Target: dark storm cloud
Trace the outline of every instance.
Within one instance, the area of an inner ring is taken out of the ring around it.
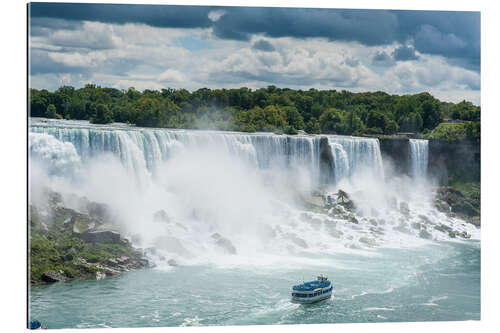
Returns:
[[[141,23],[156,27],[169,27],[184,28],[209,27],[212,22],[208,17],[208,13],[211,9],[210,7],[192,6],[139,5],[102,4],[67,3],[30,3],[30,15],[34,18],[42,17],[49,18],[60,18],[73,21],[95,21],[120,24],[131,23]]]
[[[175,6],[146,5],[91,4],[60,3],[31,3],[31,14],[33,18],[49,17],[76,21],[87,20],[121,24],[128,23],[142,23],[157,27],[190,28],[205,28],[212,27],[215,35],[222,39],[249,41],[252,35],[260,34],[270,37],[323,38],[334,41],[358,42],[366,46],[386,45],[396,42],[403,44],[412,43],[415,49],[421,53],[440,55],[466,67],[479,70],[480,64],[480,12],[406,11],[283,8],[229,7]],[[224,10],[225,14],[215,21],[209,20],[208,13],[215,9]]]
[[[258,40],[252,45],[252,49],[267,52],[271,52],[275,50],[274,46],[269,42],[265,40]]]
[[[402,46],[397,48],[393,51],[392,56],[394,60],[399,61],[414,60],[418,59],[418,57],[415,52],[414,48],[410,46]]]

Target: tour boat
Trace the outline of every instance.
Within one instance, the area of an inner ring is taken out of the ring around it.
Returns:
[[[317,280],[306,282],[298,285],[294,285],[292,289],[292,302],[297,303],[312,303],[327,299],[331,297],[333,289],[333,285],[326,276],[322,275],[317,277]]]

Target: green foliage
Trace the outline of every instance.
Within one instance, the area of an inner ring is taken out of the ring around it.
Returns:
[[[450,142],[463,140],[467,138],[466,125],[465,123],[441,123],[431,132],[428,135],[424,136],[429,139],[435,139],[444,140]]]
[[[36,117],[75,119],[89,120],[94,123],[121,122],[145,127],[214,129],[253,132],[257,131],[278,132],[304,130],[309,133],[332,133],[348,135],[393,134],[400,132],[428,133],[434,131],[444,118],[472,122],[467,128],[465,136],[473,141],[480,138],[480,108],[467,101],[463,101],[457,104],[438,101],[428,93],[398,96],[380,92],[353,93],[345,91],[310,89],[306,91],[271,86],[255,90],[244,87],[237,89],[212,89],[204,88],[191,92],[185,89],[177,89],[145,90],[141,92],[132,87],[126,90],[103,88],[94,84],[88,84],[78,90],[67,85],[53,91],[29,89],[30,115]]]
[[[61,115],[60,115],[56,112],[56,108],[53,104],[49,104],[47,107],[45,114],[45,115],[47,118],[51,118],[62,119]]]
[[[113,122],[113,113],[112,111],[108,109],[107,105],[103,104],[98,104],[95,109],[95,113],[90,120],[91,123],[100,124],[107,124]]]

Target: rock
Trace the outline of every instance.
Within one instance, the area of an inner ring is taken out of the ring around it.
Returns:
[[[419,237],[425,239],[432,239],[432,235],[425,229],[421,229],[419,233]]]
[[[105,278],[106,277],[106,273],[105,273],[101,271],[97,271],[96,274],[96,280],[100,280]]]
[[[293,243],[300,247],[305,248],[309,247],[308,246],[306,242],[301,238],[293,234],[285,234],[286,238],[290,239]]]
[[[427,216],[421,214],[417,216],[425,223],[428,224],[433,224]]]
[[[373,233],[379,235],[384,235],[385,233],[383,229],[381,228],[370,227],[369,231],[370,230]]]
[[[331,212],[335,215],[344,215],[348,213],[346,209],[341,205],[335,205],[331,210]]]
[[[119,233],[112,231],[93,231],[89,232],[86,232],[78,236],[83,240],[87,242],[96,243],[119,244],[121,244],[121,238]]]
[[[72,226],[72,232],[75,234],[82,234],[94,228],[95,227],[95,223],[86,217],[86,216],[79,214],[72,216],[69,223],[66,225],[71,226]]]
[[[94,219],[98,220],[101,224],[105,222],[109,222],[111,219],[111,215],[110,210],[108,205],[100,203],[93,202],[89,202],[87,205],[87,211],[90,216]]]
[[[410,210],[408,205],[409,204],[405,202],[401,202],[400,205],[400,211],[403,215],[408,216],[410,214]]]
[[[448,232],[452,231],[451,227],[447,226],[443,224],[441,224],[439,225],[434,227],[434,229],[435,229],[444,233],[450,233]]]
[[[376,226],[378,225],[377,221],[374,219],[370,219],[369,222],[371,225]]]
[[[365,237],[360,237],[359,240],[359,242],[363,243],[369,246],[377,246],[377,244],[375,240],[371,238]]]
[[[459,232],[459,236],[465,239],[470,239],[471,237],[472,236],[465,231],[464,231],[460,233]]]
[[[230,240],[221,236],[220,234],[216,233],[215,232],[212,236],[218,246],[225,250],[227,253],[232,254],[236,254],[236,249]]]
[[[171,220],[167,213],[163,210],[158,210],[160,211],[155,212],[153,216],[153,220],[156,222],[162,222],[169,223]]]
[[[359,222],[356,217],[352,214],[348,215],[348,221],[355,224],[358,224]]]
[[[411,226],[413,229],[420,230],[422,226],[421,223],[415,222],[410,224],[412,225]]]
[[[454,231],[449,231],[448,234],[450,238],[455,238],[456,236],[456,232]]]
[[[111,258],[106,260],[105,264],[111,267],[118,267],[119,264],[117,260],[113,258]]]
[[[51,191],[50,190],[46,192],[48,204],[49,203],[51,206],[55,206],[62,205],[63,201],[62,199],[62,195],[60,193]]]
[[[53,271],[50,271],[42,273],[41,278],[42,281],[50,283],[62,281],[66,280],[66,278],[62,273]]]
[[[169,259],[167,262],[168,265],[174,267],[178,266],[178,263],[173,259]]]
[[[470,218],[466,221],[472,224],[477,227],[480,227],[481,225],[480,217],[479,216],[475,216]]]
[[[403,233],[410,234],[411,234],[411,232],[408,228],[406,224],[407,223],[402,222],[397,226],[392,229]]]
[[[131,258],[127,256],[122,256],[117,258],[116,259],[116,260],[119,264],[124,265],[125,265],[131,262]]]
[[[441,200],[438,199],[434,201],[434,205],[438,211],[446,213],[450,212],[450,206],[445,202]]]

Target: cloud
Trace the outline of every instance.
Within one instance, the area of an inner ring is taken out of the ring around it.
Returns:
[[[395,43],[404,45],[409,41],[414,41],[414,49],[420,53],[439,55],[454,61],[455,64],[479,71],[480,61],[480,12],[410,11],[340,9],[285,8],[273,7],[217,7],[195,6],[137,5],[66,3],[30,3],[30,13],[33,20],[50,19],[64,19],[74,22],[89,21],[118,24],[137,23],[154,27],[192,29],[210,29],[217,38],[230,40],[251,41],[253,36],[259,35],[273,38],[290,37],[299,39],[314,38],[324,38],[330,41],[356,42],[366,46],[387,46]],[[36,35],[44,32],[35,20],[33,30]]]
[[[382,66],[386,67],[394,65],[394,59],[388,54],[384,51],[379,51],[373,56],[372,60],[372,64],[376,66]]]
[[[269,42],[265,40],[261,39],[253,43],[252,48],[252,49],[267,52],[271,52],[275,50],[274,46]]]
[[[182,83],[187,81],[187,80],[186,76],[179,71],[174,69],[167,69],[158,76],[157,80],[161,82],[167,82]]]
[[[353,91],[372,91],[379,90],[397,94],[427,91],[436,92],[450,100],[459,101],[466,96],[473,96],[476,104],[479,100],[480,77],[479,73],[440,55],[421,53],[409,42],[402,43],[398,42],[383,46],[363,44],[359,42],[331,40],[324,38],[271,37],[263,35],[251,35],[250,41],[219,38],[213,34],[212,28],[161,28],[143,24],[119,24],[85,21],[78,23],[52,27],[44,23],[44,33],[30,38],[30,85],[35,88],[56,89],[63,83],[79,87],[91,82],[104,86],[123,88],[133,86],[138,89],[185,88],[192,91],[203,87],[214,88],[231,88],[245,86],[254,89],[271,85],[300,89],[347,89]],[[418,58],[411,61],[401,61],[414,53]],[[202,49],[195,47],[201,41],[210,46]],[[218,18],[224,20],[230,13]],[[190,47],[185,41],[192,42]],[[83,40],[87,35],[90,40]],[[452,58],[458,62],[463,60]]]
[[[400,61],[415,60],[419,58],[415,52],[415,49],[411,46],[400,46],[393,51],[392,56],[396,61]]]
[[[142,5],[106,4],[84,3],[30,3],[29,8],[31,18],[58,18],[73,21],[90,21],[106,23],[126,24],[127,23],[140,23],[156,27],[169,27],[186,28],[209,27],[212,21],[208,17],[211,7],[193,6]]]
[[[221,17],[227,13],[225,10],[213,10],[208,13],[208,18],[213,22],[214,22],[218,21]]]

